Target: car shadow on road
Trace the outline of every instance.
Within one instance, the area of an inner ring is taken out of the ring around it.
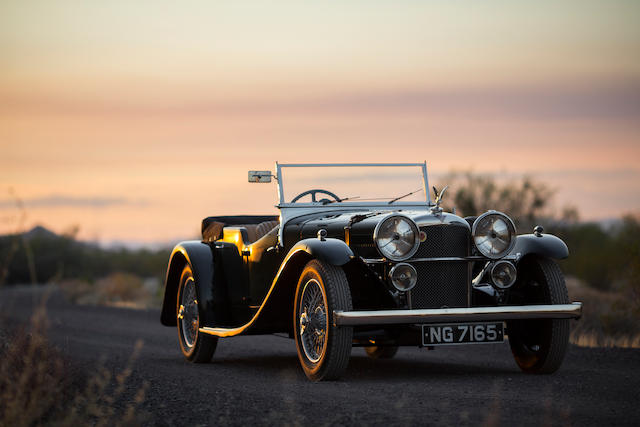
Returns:
[[[351,358],[345,377],[351,381],[366,380],[407,381],[418,381],[422,378],[452,378],[461,376],[478,378],[483,377],[495,378],[501,376],[510,376],[516,374],[517,370],[498,365],[475,364],[471,362],[460,363],[456,362],[439,360],[421,360],[397,358],[390,360],[379,360],[371,359],[365,356],[356,356]]]
[[[440,360],[420,360],[400,358],[389,360],[376,360],[363,356],[352,356],[343,378],[349,382],[370,381],[383,381],[396,382],[419,381],[424,378],[433,378],[452,379],[456,377],[488,378],[509,377],[520,372],[515,368],[509,368],[498,364],[494,366],[483,364],[449,362]],[[295,355],[273,355],[269,355],[213,358],[212,362],[207,365],[207,369],[223,370],[240,375],[252,374],[259,375],[266,379],[270,376],[281,378],[286,377],[306,380]]]

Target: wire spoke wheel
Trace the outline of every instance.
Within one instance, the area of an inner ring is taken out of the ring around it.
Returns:
[[[299,320],[302,345],[307,358],[314,363],[319,361],[325,349],[326,339],[328,326],[327,321],[325,299],[320,284],[314,279],[310,279],[304,286],[300,307]]]
[[[195,289],[195,283],[193,278],[189,278],[185,283],[181,297],[181,303],[178,316],[182,330],[186,347],[192,348],[195,344],[199,325],[199,318],[196,294]]]
[[[312,260],[305,266],[297,285],[293,315],[293,326],[299,359],[303,370],[309,379],[316,381],[335,379],[339,378],[346,369],[351,351],[353,332],[353,327],[339,327],[334,325],[332,317],[334,311],[339,310],[348,311],[352,309],[351,295],[348,283],[344,272],[340,267],[330,265],[318,260]]]
[[[176,305],[176,313],[180,347],[185,358],[190,361],[198,363],[208,362],[216,349],[218,338],[210,335],[202,334],[199,331],[201,319],[200,314],[196,279],[194,276],[191,266],[187,264],[184,267],[180,279]]]

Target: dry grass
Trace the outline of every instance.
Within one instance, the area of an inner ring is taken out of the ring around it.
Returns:
[[[128,273],[116,272],[93,283],[79,279],[66,280],[59,283],[59,287],[71,301],[77,304],[101,305],[136,308],[158,307],[161,301],[159,291],[159,285],[155,279],[144,280],[138,276]]]
[[[115,376],[105,367],[98,367],[95,374],[88,376],[77,371],[46,339],[47,319],[45,309],[42,305],[34,314],[28,327],[20,327],[12,334],[7,333],[8,325],[0,325],[0,338],[3,344],[0,348],[0,426],[27,426],[47,424],[66,426],[91,424],[96,425],[140,425],[143,420],[138,410],[145,397],[146,384],[135,391],[133,397],[126,397],[131,395],[129,381],[134,363],[142,346],[141,342],[137,343],[132,355],[124,369]]]
[[[640,316],[632,301],[624,291],[609,292],[596,290],[587,286],[582,282],[574,278],[568,277],[567,284],[570,300],[583,302],[583,317],[576,322],[572,322],[571,343],[585,347],[607,347],[640,348]]]
[[[571,342],[576,345],[583,347],[595,348],[596,347],[608,347],[629,348],[640,349],[640,336],[631,337],[627,336],[617,337],[609,337],[605,336],[603,337],[593,334],[584,333],[582,334],[571,334]]]

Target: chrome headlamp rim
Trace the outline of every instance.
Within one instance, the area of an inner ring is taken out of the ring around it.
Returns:
[[[473,223],[471,231],[472,240],[474,245],[482,255],[490,259],[500,259],[509,254],[515,245],[517,236],[516,228],[514,223],[509,216],[499,211],[489,210],[476,218]],[[477,228],[481,221],[488,216],[492,216],[493,215],[502,217],[505,221],[512,231],[510,242],[507,248],[501,252],[497,254],[485,253],[476,245],[475,241]]]
[[[401,262],[394,265],[389,272],[389,278],[392,284],[398,291],[403,292],[408,292],[414,288],[417,283],[417,271],[414,266],[405,262]],[[398,286],[394,280],[394,275],[398,268],[407,268],[407,267],[411,270],[414,275],[414,279],[411,285],[407,288],[402,288]]]
[[[509,261],[505,260],[499,260],[495,262],[494,261],[491,267],[490,274],[491,279],[494,286],[500,289],[507,289],[514,285],[517,279],[517,269],[513,263]],[[513,268],[514,272],[513,276],[511,278],[510,282],[506,285],[502,286],[498,284],[494,278],[494,272],[496,268],[504,264],[506,264]]]
[[[404,261],[412,257],[417,251],[420,245],[419,232],[419,228],[416,223],[412,219],[405,215],[399,214],[390,214],[376,224],[373,234],[373,240],[379,253],[385,258],[392,261]],[[385,222],[394,218],[400,218],[406,221],[412,229],[414,233],[414,243],[412,248],[403,256],[399,257],[386,255],[379,247],[378,240],[380,229]]]

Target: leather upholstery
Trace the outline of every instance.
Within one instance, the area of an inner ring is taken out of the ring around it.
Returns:
[[[243,243],[248,244],[258,240],[279,225],[279,221],[275,220],[270,221],[266,221],[256,224],[234,224],[233,227],[242,227],[246,228],[248,241]],[[215,221],[211,221],[203,231],[203,240],[207,242],[212,242],[222,238],[223,234],[224,223]]]
[[[254,242],[258,240],[269,232],[274,228],[279,225],[279,221],[267,221],[257,224],[252,224],[244,225],[247,231],[249,242],[244,242],[247,244],[250,242]]]

